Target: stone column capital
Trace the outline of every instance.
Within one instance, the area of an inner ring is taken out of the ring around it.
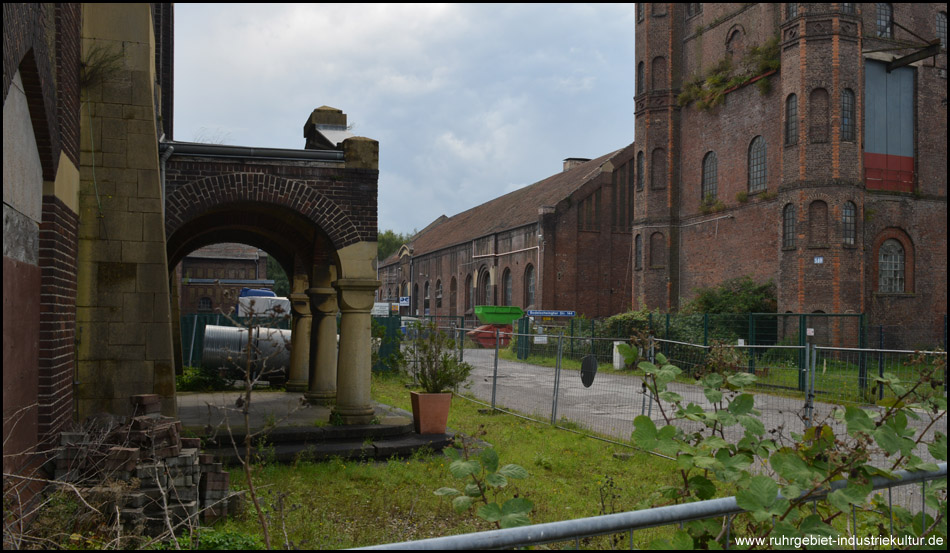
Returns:
[[[289,296],[293,313],[295,316],[306,317],[312,316],[310,305],[310,297],[305,293],[291,293]]]
[[[311,308],[313,313],[318,312],[322,314],[335,314],[337,311],[337,290],[331,287],[316,287],[309,288],[306,292],[310,299]]]
[[[369,313],[373,307],[374,299],[374,293],[379,287],[382,281],[367,279],[339,279],[332,283],[333,288],[337,290],[341,311],[348,312],[365,313]]]

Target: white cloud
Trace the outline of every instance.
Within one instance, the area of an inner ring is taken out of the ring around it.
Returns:
[[[404,232],[424,226],[443,213],[451,215],[481,202],[559,171],[564,156],[596,157],[633,140],[633,5],[326,4],[204,5],[176,4],[176,139],[189,141],[200,127],[227,134],[232,144],[297,148],[303,147],[302,125],[312,109],[327,104],[345,111],[359,134],[380,140],[380,227]]]

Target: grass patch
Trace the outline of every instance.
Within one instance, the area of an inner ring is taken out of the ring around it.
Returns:
[[[335,460],[319,463],[301,461],[289,466],[272,464],[257,468],[254,476],[269,512],[276,546],[283,521],[291,546],[324,549],[372,545],[493,529],[492,525],[469,513],[457,514],[448,500],[433,495],[437,488],[461,484],[449,472],[446,456],[423,451],[410,459],[393,459],[384,462]],[[659,484],[673,484],[673,466],[670,461],[538,423],[532,423],[513,417],[481,414],[477,404],[456,399],[450,413],[449,426],[469,436],[483,430],[487,441],[497,450],[503,464],[516,463],[528,469],[530,478],[511,483],[515,492],[533,501],[532,524],[600,515],[604,510],[599,489],[610,476],[623,509],[632,509]],[[390,374],[373,374],[373,399],[408,410],[410,406],[405,377]],[[260,532],[252,515],[240,520],[230,520],[217,529],[256,535]],[[635,541],[642,547],[658,536],[669,535],[670,528],[636,532]],[[588,540],[584,547],[608,547],[610,536]],[[241,488],[244,478],[240,470],[231,475],[233,486]],[[634,452],[633,457],[617,459],[612,454],[617,451]],[[274,506],[283,503],[283,517]]]

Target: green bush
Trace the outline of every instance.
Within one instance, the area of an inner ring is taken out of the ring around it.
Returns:
[[[228,389],[229,380],[220,375],[218,371],[201,367],[184,367],[183,375],[176,375],[176,390],[182,392],[205,392]]]

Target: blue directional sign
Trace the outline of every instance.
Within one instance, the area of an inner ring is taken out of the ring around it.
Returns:
[[[536,317],[575,317],[577,312],[573,311],[545,310],[529,310],[525,312],[527,316]]]

